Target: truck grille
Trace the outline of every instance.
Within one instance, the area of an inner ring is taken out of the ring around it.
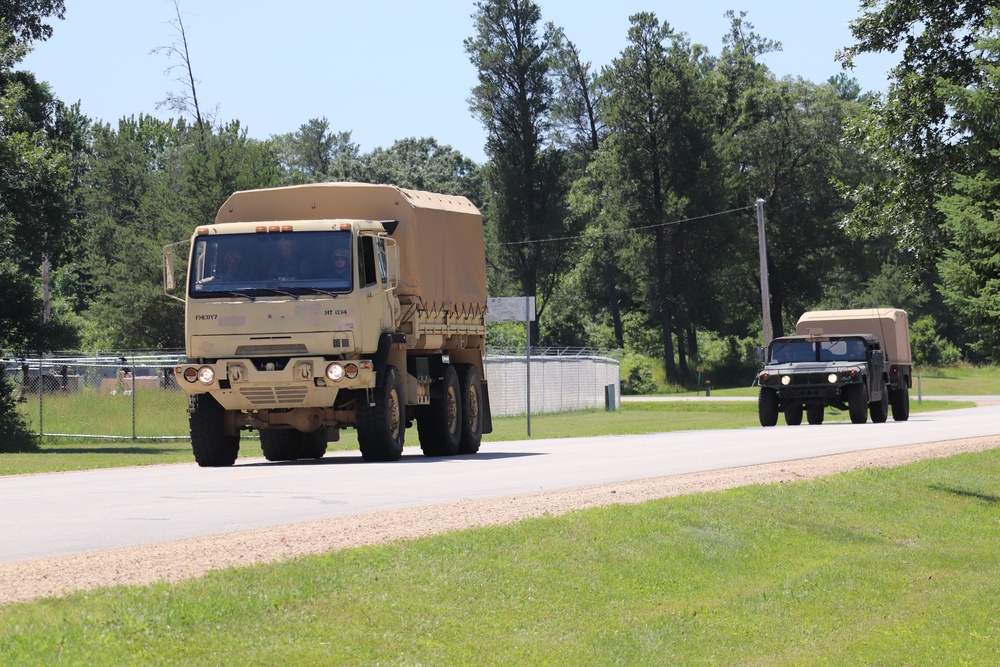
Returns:
[[[308,391],[308,387],[296,386],[279,386],[277,387],[263,387],[241,388],[240,393],[244,398],[254,404],[259,406],[278,405],[282,406],[291,405],[299,405],[304,401]]]
[[[306,346],[302,344],[258,344],[254,345],[242,345],[237,348],[235,354],[237,356],[291,356],[308,354],[308,350]]]

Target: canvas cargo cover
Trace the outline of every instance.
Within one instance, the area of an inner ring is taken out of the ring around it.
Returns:
[[[822,329],[825,334],[870,334],[878,336],[890,364],[911,364],[911,354],[907,314],[904,310],[895,308],[865,309],[821,311],[814,311],[803,313],[796,326],[796,334],[808,334],[810,329]]]
[[[482,219],[479,211],[467,198],[399,188],[391,185],[348,183],[324,183],[236,192],[220,207],[215,223],[314,220],[397,220],[399,224],[391,237],[397,241],[400,252],[400,271],[399,294],[411,296],[426,310],[480,315],[486,310],[486,269]]]

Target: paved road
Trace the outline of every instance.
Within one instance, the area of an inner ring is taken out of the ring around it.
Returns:
[[[407,448],[400,463],[366,464],[354,452],[333,452],[317,463],[271,464],[255,459],[242,460],[232,468],[202,469],[186,464],[0,478],[0,564],[205,536],[383,510],[647,478],[927,442],[1000,435],[1000,405],[912,415],[910,422],[858,425],[839,423],[811,426],[680,432],[633,436],[617,436],[486,443],[479,455],[438,459],[424,458],[418,448]]]
[[[680,402],[689,401],[757,401],[757,396],[755,392],[753,395],[741,396],[674,396],[670,395],[640,396],[621,396],[621,402],[669,402],[676,401]],[[923,396],[921,400],[948,401],[982,403],[1000,403],[1000,396],[966,395],[938,395],[934,396]],[[911,392],[911,401],[916,404],[918,397]]]

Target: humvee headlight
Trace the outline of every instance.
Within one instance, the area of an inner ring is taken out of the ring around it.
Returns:
[[[338,382],[343,379],[345,374],[344,367],[337,363],[333,363],[327,366],[326,373],[327,378],[335,382]]]
[[[827,378],[827,379],[830,384],[834,384],[838,381],[839,377],[836,373],[830,373]]]
[[[198,369],[198,380],[202,383],[207,385],[212,384],[215,380],[215,371],[211,367],[205,366]]]
[[[781,377],[781,384],[786,386],[791,384],[792,379],[790,375],[786,375]]]

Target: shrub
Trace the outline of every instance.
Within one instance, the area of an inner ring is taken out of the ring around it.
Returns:
[[[947,340],[936,333],[934,320],[929,316],[922,316],[910,324],[912,362],[916,365],[936,367],[944,366],[956,363],[961,359],[961,354],[958,348]]]
[[[634,353],[625,353],[621,362],[621,391],[623,395],[642,395],[656,393],[658,388],[653,376],[653,362],[650,358]]]
[[[36,436],[29,429],[23,418],[17,411],[11,383],[4,378],[0,376],[0,452],[7,453],[30,451],[37,450]]]

